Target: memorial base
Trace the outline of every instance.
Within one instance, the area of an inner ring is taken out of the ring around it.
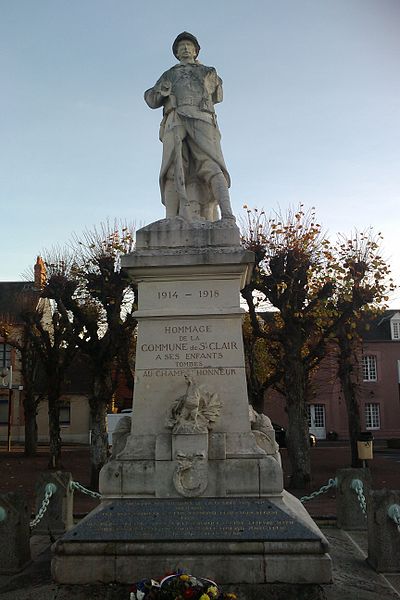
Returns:
[[[279,498],[237,498],[122,500],[104,503],[73,529],[57,541],[53,547],[52,574],[57,583],[82,584],[100,582],[130,583],[179,569],[211,579],[222,585],[282,583],[321,584],[331,582],[331,560],[327,553],[328,543],[299,501],[286,492]]]
[[[131,428],[113,432],[113,456],[100,472],[99,487],[103,502],[100,507],[55,543],[52,567],[54,579],[59,583],[80,584],[97,582],[131,584],[144,578],[156,578],[179,569],[214,580],[222,585],[322,584],[331,582],[331,564],[326,540],[299,501],[283,490],[282,468],[273,428],[268,418],[249,409],[242,332],[243,310],[240,306],[240,292],[249,280],[255,256],[241,247],[239,231],[234,222],[193,223],[177,218],[158,221],[137,232],[136,251],[122,258],[122,266],[138,287],[139,306],[134,315],[138,322],[134,393]]]

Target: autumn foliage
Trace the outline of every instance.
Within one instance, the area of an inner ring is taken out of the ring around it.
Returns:
[[[248,305],[252,335],[257,339],[264,340],[267,366],[261,388],[273,387],[284,395],[289,423],[287,441],[292,467],[292,487],[306,487],[311,479],[307,417],[307,402],[310,396],[311,375],[317,368],[326,354],[328,345],[339,344],[344,331],[348,340],[355,338],[362,312],[381,309],[393,284],[388,279],[389,269],[379,252],[380,235],[374,236],[371,231],[356,233],[348,239],[342,236],[333,243],[328,239],[316,218],[314,208],[306,212],[301,204],[298,209],[268,217],[264,211],[246,209],[246,215],[242,222],[242,242],[245,248],[255,253],[255,264],[251,281],[241,292]],[[264,311],[269,311],[267,321],[261,317]]]

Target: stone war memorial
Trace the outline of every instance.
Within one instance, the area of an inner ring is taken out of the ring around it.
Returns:
[[[222,100],[222,82],[215,69],[198,63],[199,43],[193,35],[184,31],[172,44],[177,64],[161,75],[155,85],[144,93],[149,108],[164,110],[159,134],[163,145],[160,186],[167,217],[138,230],[135,251],[123,258],[122,266],[138,287],[138,333],[133,408],[130,428],[125,425],[114,434],[112,457],[100,473],[101,505],[53,545],[52,573],[58,583],[131,582],[179,569],[212,579],[221,584],[315,584],[331,582],[331,564],[327,541],[300,502],[284,490],[279,450],[269,418],[256,414],[248,404],[242,335],[243,310],[240,306],[240,291],[251,274],[254,256],[241,247],[239,232],[229,199],[230,178],[222,153],[214,105]]]

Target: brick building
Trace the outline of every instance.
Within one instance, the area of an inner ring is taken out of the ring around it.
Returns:
[[[400,438],[400,310],[388,310],[373,321],[363,337],[359,363],[360,373],[360,382],[359,399],[361,418],[361,426],[363,430],[372,432],[375,439]],[[309,421],[310,431],[320,439],[325,439],[331,431],[337,433],[340,439],[348,439],[346,407],[337,375],[337,364],[333,351],[322,363],[312,384],[313,396],[309,402]],[[276,393],[266,393],[265,411],[273,421],[283,426],[288,425],[284,399]]]

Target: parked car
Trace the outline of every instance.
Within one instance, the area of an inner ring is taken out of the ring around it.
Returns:
[[[286,428],[285,428],[280,425],[273,422],[272,423],[273,427],[275,431],[275,437],[277,444],[278,442],[279,447],[285,448],[286,446]],[[309,434],[310,447],[312,447],[316,446],[317,440],[316,436],[314,434],[310,433]]]
[[[132,409],[124,409],[119,413],[113,413],[107,414],[107,426],[108,440],[108,444],[111,448],[112,444],[112,435],[114,431],[118,424],[119,420],[125,416],[130,416],[132,413]]]

